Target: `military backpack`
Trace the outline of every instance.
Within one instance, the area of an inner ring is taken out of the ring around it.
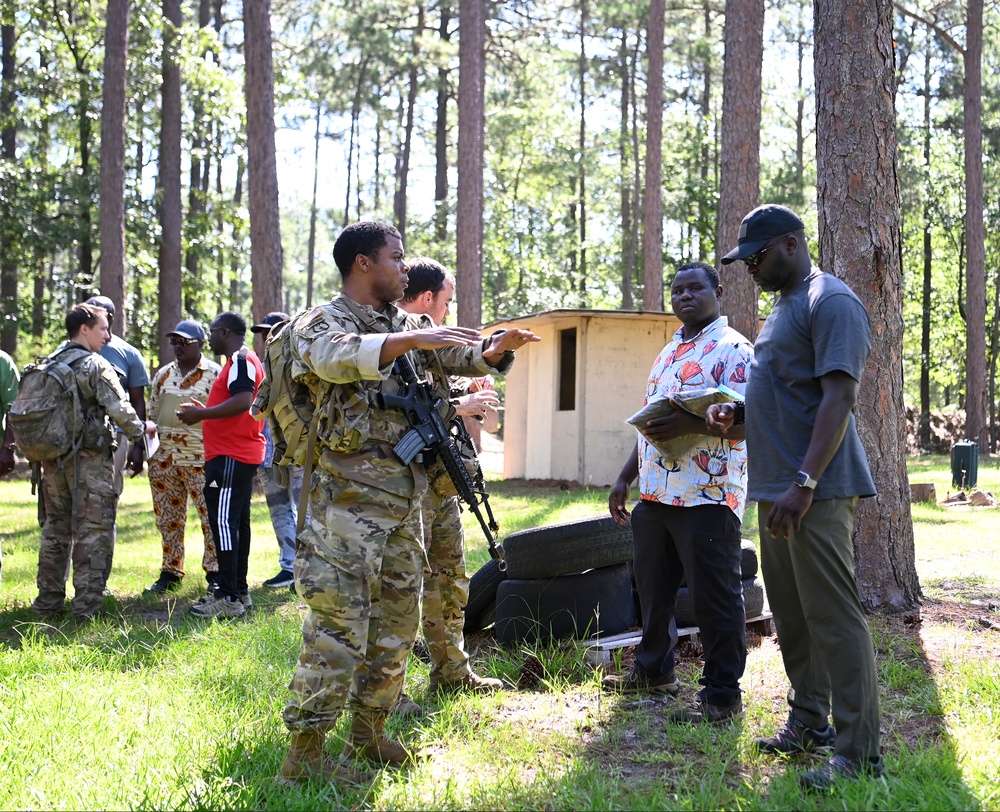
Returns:
[[[63,461],[79,451],[84,441],[84,414],[73,367],[82,359],[92,354],[87,349],[71,344],[46,357],[26,366],[22,374],[18,395],[7,414],[20,453],[33,463],[45,461]]]
[[[280,481],[284,480],[288,465],[304,466],[308,455],[306,442],[316,408],[313,393],[307,385],[294,377],[291,333],[298,316],[278,323],[271,328],[261,360],[265,374],[250,410],[252,416],[259,421],[267,418],[274,446],[273,466]]]

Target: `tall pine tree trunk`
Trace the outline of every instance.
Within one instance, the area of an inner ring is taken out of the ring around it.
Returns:
[[[721,132],[721,169],[717,221],[716,254],[717,260],[737,245],[741,219],[759,204],[761,100],[761,69],[763,53],[764,0],[727,0],[724,34],[725,46]],[[742,262],[722,266],[721,275],[725,290],[723,306],[731,327],[753,341],[758,333],[758,290]]]
[[[848,5],[836,0],[815,0],[814,11],[820,266],[848,282],[865,304],[872,327],[872,355],[861,381],[857,407],[858,424],[879,495],[859,501],[854,538],[857,580],[863,604],[869,610],[891,613],[914,610],[921,595],[916,570],[906,464],[906,430],[902,386],[902,354],[903,340],[900,209],[894,100],[893,10],[891,0],[857,0]]]
[[[306,308],[311,307],[313,295],[315,270],[315,256],[318,208],[319,154],[323,108],[323,99],[321,93],[316,100],[316,116],[314,136],[314,164],[313,183],[310,210],[309,230],[307,252],[307,275]]]
[[[0,191],[4,195],[0,205],[3,220],[0,224],[0,309],[0,349],[12,356],[16,353],[18,338],[18,263],[16,259],[16,235],[10,209],[13,202],[14,190],[10,181],[16,176],[12,166],[16,160],[15,87],[16,63],[15,56],[16,32],[12,21],[5,12],[0,31],[0,61],[2,68],[0,91],[0,118],[2,125],[0,136],[0,159],[8,165]]]
[[[620,84],[619,165],[621,236],[622,277],[621,288],[622,295],[621,306],[622,310],[631,310],[634,306],[632,287],[635,256],[629,252],[634,227],[630,184],[629,155],[629,135],[631,74],[629,61],[630,49],[628,45],[628,30],[623,22],[618,52],[618,76]],[[637,156],[632,155],[632,160],[637,160]]]
[[[161,234],[158,258],[159,272],[158,288],[159,342],[159,360],[162,365],[174,359],[166,334],[181,320],[182,270],[181,128],[182,115],[181,102],[181,73],[178,59],[179,35],[182,19],[181,0],[163,0],[164,30],[162,70],[162,106],[159,169],[160,205],[159,214]]]
[[[446,64],[442,63],[438,70],[437,83],[437,104],[435,128],[435,239],[439,242],[443,242],[447,239],[448,227],[448,217],[447,200],[449,187],[448,180],[448,102],[450,97],[449,72]],[[450,41],[451,10],[449,4],[443,1],[439,3],[439,37],[444,44]]]
[[[932,40],[929,28],[925,44],[924,79],[924,156],[925,184],[923,210],[923,258],[921,328],[921,356],[919,389],[920,411],[918,435],[920,450],[930,451],[931,442],[930,415],[930,378],[932,267],[932,231],[933,223],[931,165],[931,83],[933,78],[932,63]]]
[[[283,257],[280,232],[279,203],[275,148],[274,101],[274,81],[269,0],[243,0],[246,64],[245,92],[247,103],[248,189],[251,240],[252,308],[254,320],[259,322],[268,312],[281,309],[283,303],[282,290]]]
[[[967,7],[966,44],[964,55],[964,161],[966,190],[965,201],[967,250],[966,327],[966,438],[978,442],[980,452],[988,451],[988,434],[986,400],[986,351],[985,328],[986,319],[985,246],[982,138],[982,76],[983,0],[969,0]]]
[[[644,282],[643,291],[643,310],[648,311],[663,311],[662,182],[662,127],[664,96],[663,89],[665,0],[651,0],[648,31],[647,127],[643,225]]]
[[[394,215],[397,227],[405,244],[406,239],[408,178],[414,126],[415,108],[419,83],[419,73],[418,68],[422,37],[425,24],[425,9],[422,3],[418,6],[418,16],[411,49],[411,62],[408,72],[408,87],[405,108],[405,119],[402,142],[397,167],[394,201]]]
[[[485,71],[485,0],[460,0],[459,12],[460,26],[459,58],[460,62],[459,92],[458,175],[456,277],[457,325],[478,328],[482,320],[482,268],[484,189]]]
[[[108,0],[106,22],[103,97],[101,125],[101,144],[99,226],[101,252],[100,257],[100,287],[102,294],[108,296],[115,303],[115,317],[111,328],[116,335],[124,335],[127,316],[125,305],[125,212],[124,208],[127,65],[129,0]]]

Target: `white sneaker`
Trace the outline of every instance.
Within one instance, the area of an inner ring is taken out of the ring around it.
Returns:
[[[190,613],[196,617],[209,618],[220,616],[227,618],[235,618],[244,616],[246,609],[242,602],[238,600],[212,597],[210,601],[196,603],[190,609]]]

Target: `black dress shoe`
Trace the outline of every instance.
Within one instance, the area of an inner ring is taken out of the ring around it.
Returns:
[[[181,578],[171,573],[161,572],[158,580],[144,590],[149,593],[163,594],[174,591],[180,588],[181,584]]]

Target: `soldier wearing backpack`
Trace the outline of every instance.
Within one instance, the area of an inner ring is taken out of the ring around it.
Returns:
[[[513,351],[538,337],[526,330],[510,330],[485,340],[474,329],[434,327],[430,319],[405,315],[394,306],[406,287],[408,268],[399,231],[380,222],[360,222],[346,228],[335,242],[334,257],[343,278],[342,295],[295,318],[288,329],[269,338],[269,346],[283,335],[292,345],[297,375],[316,395],[319,446],[306,467],[316,462],[309,492],[310,521],[298,536],[294,572],[297,592],[309,608],[303,626],[303,641],[283,718],[291,733],[291,746],[281,768],[281,781],[296,783],[314,780],[356,783],[367,780],[366,774],[326,753],[324,741],[346,705],[351,710],[351,729],[342,757],[398,765],[413,757],[410,750],[385,737],[384,724],[401,690],[406,661],[418,629],[424,553],[421,523],[421,504],[428,476],[420,457],[405,465],[395,454],[396,445],[413,428],[402,411],[385,407],[382,395],[399,393],[405,386],[405,373],[395,361],[405,354],[420,378],[430,372],[448,400],[446,374],[505,374],[513,362]]]
[[[64,610],[67,575],[72,564],[75,594],[71,603],[74,617],[88,619],[100,609],[114,553],[114,527],[118,496],[114,479],[113,455],[118,425],[132,442],[155,433],[155,424],[145,424],[137,416],[119,382],[113,366],[97,354],[110,337],[106,311],[83,303],[69,309],[64,323],[70,339],[40,363],[25,368],[19,395],[9,415],[19,448],[31,462],[41,463],[42,530],[37,583],[39,592],[32,609],[41,617],[53,617]]]

